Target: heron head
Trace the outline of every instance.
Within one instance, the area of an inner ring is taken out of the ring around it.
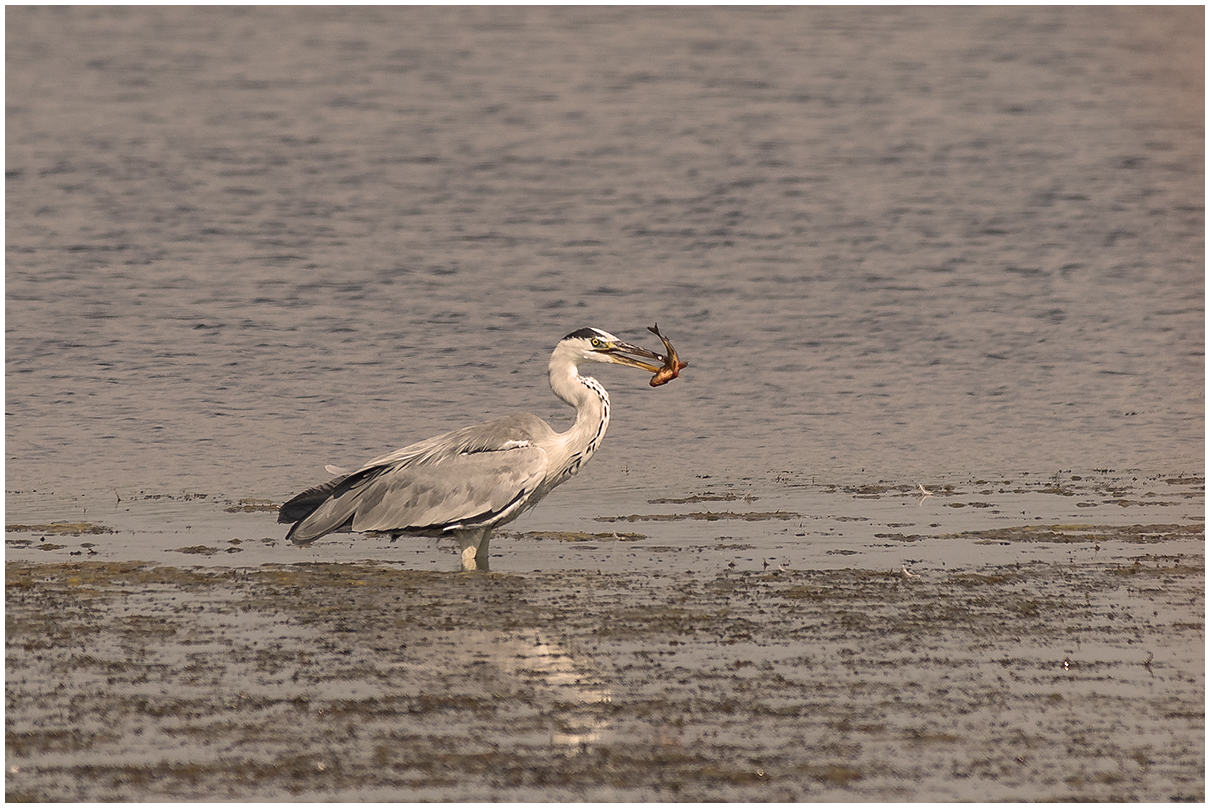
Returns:
[[[618,337],[596,328],[583,328],[569,334],[560,341],[560,347],[575,351],[579,361],[591,361],[617,364],[642,369],[652,373],[658,373],[662,367],[643,361],[637,356],[663,363],[664,357],[647,349],[621,341]]]

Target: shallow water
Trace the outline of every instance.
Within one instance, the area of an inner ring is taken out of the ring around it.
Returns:
[[[605,485],[625,468],[683,490],[698,476],[872,470],[888,477],[933,473],[1139,467],[1171,473],[1201,469],[1203,439],[1203,224],[1202,41],[1199,9],[819,10],[112,9],[9,9],[7,47],[6,488],[72,494],[153,489],[280,499],[324,477],[324,463],[347,465],[448,428],[524,407],[565,426],[570,415],[545,389],[545,357],[561,335],[590,323],[640,342],[657,320],[693,365],[677,383],[655,390],[625,369],[601,373],[615,400],[615,420],[590,478]]]
[[[625,369],[602,369],[615,417],[594,462],[493,542],[493,568],[514,577],[579,573],[604,587],[660,592],[661,577],[829,573],[839,592],[864,573],[931,576],[930,586],[995,565],[1070,563],[1094,578],[1149,552],[1197,569],[1204,558],[1204,10],[1183,7],[1106,9],[6,8],[6,525],[6,561],[23,569],[89,561],[208,568],[207,575],[271,564],[380,562],[420,573],[457,566],[446,544],[342,538],[289,548],[271,506],[326,477],[324,464],[348,465],[451,428],[526,408],[564,429],[573,415],[545,389],[545,361],[560,336],[588,324],[655,347],[645,327],[657,321],[691,366],[660,389]],[[769,791],[772,798],[904,798],[870,760],[834,772],[802,770],[833,789]],[[1154,640],[1182,661],[1178,680],[1205,694],[1192,636],[1205,621],[1196,593]],[[1190,797],[1189,789],[1157,790],[1154,773],[1119,789],[1075,786],[1076,765],[1058,790],[996,790],[1005,797]],[[593,675],[625,712],[645,690],[618,672],[615,648]],[[936,779],[905,798],[978,798]],[[1204,721],[1178,717],[1180,743],[1204,743]],[[443,791],[433,797],[491,796],[491,783]],[[31,794],[56,778],[21,765]],[[269,615],[247,642],[283,630]],[[1164,763],[1186,772],[1192,759],[1177,750]],[[543,642],[581,642],[586,627]],[[152,586],[144,616],[162,617]],[[1142,599],[1123,609],[1142,622]],[[733,726],[723,739],[748,749]]]

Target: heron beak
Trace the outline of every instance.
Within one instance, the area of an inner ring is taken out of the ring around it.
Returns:
[[[664,356],[641,347],[625,343],[617,342],[605,349],[603,353],[614,363],[637,368],[653,373],[658,373],[661,369],[661,365],[654,365],[633,357],[642,357],[656,360],[663,364]],[[625,355],[630,354],[634,356]]]

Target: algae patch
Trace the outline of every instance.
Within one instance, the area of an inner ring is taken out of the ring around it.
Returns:
[[[251,498],[244,498],[239,500],[236,504],[230,505],[224,508],[224,512],[232,513],[275,512],[279,509],[279,505],[270,500]]]
[[[597,516],[594,521],[611,523],[616,522],[654,521],[659,522],[670,521],[707,521],[736,520],[753,522],[758,521],[789,520],[802,518],[801,514],[788,511],[762,512],[743,512],[722,511],[718,512],[696,512],[680,514],[634,514],[626,516]]]
[[[117,532],[113,529],[102,525],[89,522],[54,522],[42,524],[12,524],[6,525],[6,532],[34,532],[52,535],[65,535],[78,536],[88,534],[111,534]]]
[[[639,541],[647,538],[646,534],[614,531],[593,533],[574,531],[531,531],[523,532],[501,531],[499,535],[513,539],[528,540],[552,540],[568,542],[611,541],[619,541],[628,542]]]
[[[1131,543],[1156,543],[1178,538],[1187,539],[1204,539],[1205,525],[1160,524],[1119,526],[1072,524],[1053,524],[1049,525],[1028,525],[939,535],[933,538],[950,539],[974,539],[1011,542],[1035,542],[1068,543],[1116,541]]]

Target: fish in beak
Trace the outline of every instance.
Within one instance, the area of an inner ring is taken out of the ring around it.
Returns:
[[[650,380],[650,386],[654,387],[662,385],[679,376],[679,371],[688,366],[687,362],[680,360],[675,349],[669,340],[661,334],[657,324],[647,329],[652,333],[660,338],[667,352],[667,356],[658,357],[663,362],[663,366],[657,369],[657,374]]]

